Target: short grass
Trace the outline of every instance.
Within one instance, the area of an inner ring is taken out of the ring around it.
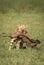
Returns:
[[[7,13],[5,14],[0,13],[0,65],[44,65],[44,13],[40,13],[35,11],[27,12],[29,13],[25,12],[19,12],[19,13],[12,10]],[[9,34],[10,33],[14,30],[15,30],[18,24],[27,24],[28,26],[27,30],[28,32],[28,36],[33,39],[39,39],[41,42],[41,44],[34,48],[33,49],[29,48],[25,49],[21,49],[17,50],[14,48],[10,51],[8,50],[10,39],[11,38],[6,37],[5,39],[2,34],[4,32],[5,32]]]

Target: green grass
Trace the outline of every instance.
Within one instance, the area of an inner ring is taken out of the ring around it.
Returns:
[[[6,13],[7,12],[11,9],[14,9],[16,11],[25,11],[36,10],[40,12],[43,12],[44,10],[44,0],[0,0],[0,10],[2,13]]]
[[[4,14],[0,13],[0,65],[44,65],[44,13],[40,13],[35,11],[27,12],[29,13],[25,12],[18,12],[20,13],[13,11],[9,11],[8,13]],[[27,30],[28,32],[29,37],[35,39],[39,39],[41,42],[41,44],[36,47],[32,49],[31,48],[23,49],[16,50],[15,48],[10,51],[8,50],[10,39],[11,38],[6,38],[2,37],[2,35],[3,37],[2,32],[5,32],[9,34],[11,32],[16,28],[18,24],[27,24],[28,26]]]

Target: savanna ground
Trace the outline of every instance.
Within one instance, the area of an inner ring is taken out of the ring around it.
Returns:
[[[44,65],[44,0],[36,0],[38,1],[34,0],[26,0],[28,1],[24,0],[18,0],[20,1],[16,0],[10,0],[12,1],[8,0],[2,0],[4,1],[0,0],[0,65]],[[9,34],[10,33],[15,29],[16,29],[16,28],[18,24],[27,24],[28,26],[27,30],[28,32],[28,36],[33,39],[39,39],[41,42],[41,44],[33,48],[32,49],[27,47],[27,49],[22,49],[16,50],[14,47],[10,52],[8,49],[10,40],[11,39],[7,37],[3,37],[2,33],[5,32]]]

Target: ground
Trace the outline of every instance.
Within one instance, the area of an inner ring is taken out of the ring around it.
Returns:
[[[0,65],[44,65],[44,12],[36,10],[32,10],[21,12],[16,12],[16,11],[12,9],[7,12],[5,13],[0,12]],[[20,49],[18,50],[14,48],[10,51],[8,50],[9,46],[10,38],[6,37],[3,37],[2,33],[5,32],[9,35],[13,30],[15,30],[18,24],[27,24],[28,26],[27,30],[28,32],[28,36],[31,38],[37,40],[35,39],[39,39],[41,42],[42,43],[37,46],[33,48],[32,49],[27,47],[27,49]]]

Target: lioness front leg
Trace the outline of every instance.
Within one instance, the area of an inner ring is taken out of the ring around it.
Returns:
[[[10,42],[9,49],[10,50],[11,50],[13,43],[15,39],[13,37]]]

